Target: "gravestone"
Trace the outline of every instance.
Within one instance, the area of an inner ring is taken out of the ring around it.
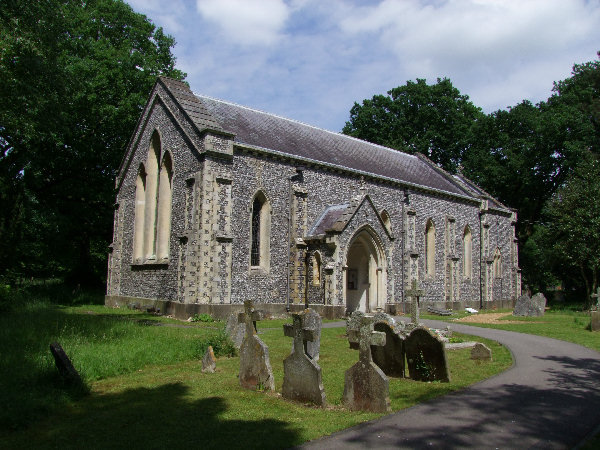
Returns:
[[[225,331],[233,343],[236,349],[240,349],[243,340],[245,335],[245,324],[238,321],[238,314],[233,313],[229,315],[226,325]]]
[[[357,342],[359,346],[359,361],[345,372],[345,381],[343,401],[347,408],[354,410],[366,410],[376,412],[390,412],[389,385],[389,380],[383,372],[372,360],[371,345],[385,346],[385,333],[374,331],[374,322],[372,317],[362,317],[359,330],[349,330],[348,337],[350,342]]]
[[[405,350],[410,379],[421,381],[438,381],[449,382],[449,372],[447,359],[443,342],[438,338],[434,336],[426,329],[422,327],[417,327],[411,331],[405,341]]]
[[[405,364],[404,341],[400,334],[404,327],[404,323],[400,321],[402,325],[398,325],[392,316],[382,312],[379,312],[374,315],[374,330],[385,333],[386,337],[384,346],[379,346],[375,345],[371,346],[371,350],[373,362],[389,377],[405,377]]]
[[[596,293],[590,295],[593,301],[592,304],[592,309],[600,310],[600,287],[598,287]]]
[[[525,294],[520,296],[517,301],[514,308],[513,313],[514,316],[534,317],[539,317],[544,315],[545,308],[546,304],[546,299],[542,293],[539,293],[530,298],[527,294]]]
[[[473,360],[481,360],[492,361],[492,353],[491,349],[482,343],[476,343],[471,350],[471,354],[470,358]]]
[[[305,340],[304,343],[305,352],[307,356],[316,362],[319,360],[320,344],[320,339],[322,324],[322,318],[317,312],[310,308],[307,308],[300,314],[302,322],[302,328],[313,330],[313,339],[309,341]]]
[[[411,326],[415,327],[419,326],[419,315],[420,297],[425,296],[425,291],[419,288],[418,284],[416,279],[412,279],[411,289],[406,290],[405,295],[411,298]]]
[[[212,346],[208,346],[207,350],[202,360],[202,373],[214,373],[216,368],[216,360]]]
[[[287,324],[283,326],[285,336],[293,337],[293,349],[290,355],[284,359],[284,377],[282,389],[282,396],[288,399],[305,402],[310,402],[320,406],[325,406],[325,395],[322,380],[321,368],[317,365],[316,361],[308,356],[305,351],[305,346],[307,342],[314,342],[316,339],[315,329],[303,327],[303,321],[302,314],[293,314],[293,325]]]
[[[55,342],[50,344],[50,350],[54,358],[57,369],[64,382],[69,385],[73,385],[82,384],[82,380],[79,374],[72,364],[65,352],[59,343]]]
[[[241,385],[247,389],[262,390],[274,390],[275,387],[273,374],[269,358],[268,348],[260,338],[256,334],[254,322],[262,319],[262,315],[260,311],[255,311],[253,301],[244,301],[245,312],[238,315],[238,321],[245,324],[245,336],[240,348],[240,363],[239,380]]]

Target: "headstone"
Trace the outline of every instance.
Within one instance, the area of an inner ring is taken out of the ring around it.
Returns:
[[[300,314],[302,322],[302,328],[313,330],[313,340],[308,341],[304,341],[305,352],[307,356],[316,362],[319,360],[320,343],[320,339],[322,324],[322,318],[316,311],[310,308],[307,308]]]
[[[590,311],[591,315],[591,322],[590,327],[591,325],[591,331],[600,331],[600,310]]]
[[[386,337],[384,346],[379,346],[375,345],[371,346],[371,350],[373,362],[389,377],[405,377],[405,363],[404,342],[403,338],[400,334],[403,327],[398,325],[392,316],[382,312],[379,312],[374,315],[374,330],[385,333]]]
[[[212,346],[208,346],[207,350],[202,360],[202,373],[214,373],[216,368],[216,360]]]
[[[594,309],[594,306],[596,310],[600,310],[600,286],[599,288],[598,286],[597,291],[595,294],[591,294],[590,297],[593,299],[595,299],[595,301],[592,306]]]
[[[243,340],[245,335],[245,324],[238,321],[238,314],[233,313],[229,315],[226,325],[225,331],[233,343],[236,349],[240,349]]]
[[[389,385],[389,380],[380,368],[372,361],[371,350],[371,345],[385,346],[385,333],[374,331],[373,318],[362,316],[359,331],[350,330],[348,337],[350,341],[359,342],[359,361],[345,372],[345,382],[343,398],[343,403],[351,410],[366,410],[376,412],[390,412]]]
[[[301,314],[293,314],[293,325],[287,324],[284,325],[284,335],[293,338],[293,349],[290,355],[284,359],[284,377],[282,389],[282,393],[283,397],[293,400],[313,403],[319,406],[325,406],[325,394],[322,381],[321,368],[317,365],[316,361],[308,356],[305,351],[305,343],[312,342],[316,339],[315,329],[303,327],[303,319]]]
[[[419,326],[419,309],[420,303],[419,299],[425,294],[424,290],[419,288],[416,278],[412,280],[411,288],[404,293],[412,299],[411,306],[411,325],[415,326]]]
[[[346,322],[346,333],[349,337],[351,332],[357,332],[360,330],[360,326],[362,319],[366,315],[360,311],[353,311]],[[359,345],[358,341],[349,340],[349,347],[352,349],[357,350],[359,349]]]
[[[421,381],[438,381],[448,382],[450,378],[447,359],[443,342],[438,338],[434,336],[426,329],[422,327],[416,327],[405,340],[405,349],[410,379]]]
[[[56,366],[60,375],[66,384],[73,385],[82,384],[82,380],[79,374],[72,364],[65,352],[59,343],[55,342],[50,344],[50,350],[54,358]]]
[[[476,343],[473,347],[471,351],[471,360],[479,360],[492,361],[492,353],[491,349],[482,343]]]
[[[539,317],[544,315],[545,308],[546,304],[546,299],[543,294],[539,293],[530,298],[527,294],[521,295],[518,299],[513,310],[513,316],[535,317]]]
[[[245,312],[238,315],[238,321],[245,323],[245,336],[240,349],[240,368],[239,375],[240,385],[248,389],[261,390],[274,390],[275,387],[273,374],[269,358],[268,348],[260,338],[256,334],[254,322],[262,319],[262,314],[254,309],[254,305],[252,301],[244,301]]]

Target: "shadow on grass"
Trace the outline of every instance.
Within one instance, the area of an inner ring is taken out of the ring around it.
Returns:
[[[192,400],[187,397],[189,389],[181,383],[171,383],[152,388],[137,388],[114,394],[95,395],[79,402],[71,411],[63,413],[41,426],[13,436],[7,443],[11,448],[153,448],[285,448],[298,444],[299,437],[289,424],[278,420],[252,420],[224,419],[222,415],[236,413],[228,410],[227,399],[215,397]]]

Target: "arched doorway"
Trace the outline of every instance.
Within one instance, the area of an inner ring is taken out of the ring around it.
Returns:
[[[373,232],[368,229],[363,229],[356,234],[349,244],[346,259],[345,284],[345,293],[346,307],[348,314],[354,311],[370,312],[379,307],[383,308],[385,304],[386,294],[385,269],[385,257],[380,245]]]

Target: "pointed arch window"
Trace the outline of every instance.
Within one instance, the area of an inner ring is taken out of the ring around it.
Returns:
[[[168,262],[171,225],[171,207],[172,195],[173,163],[171,155],[166,152],[160,165],[161,145],[159,134],[156,130],[152,136],[146,160],[139,168],[136,183],[133,255],[134,263]]]
[[[313,269],[312,284],[315,286],[320,286],[321,282],[321,268],[322,264],[321,259],[319,252],[315,252],[313,255],[312,268]]]
[[[269,262],[270,230],[270,208],[269,203],[266,197],[262,192],[258,192],[255,196],[252,204],[251,219],[251,237],[250,260],[250,266],[255,267],[268,268]]]
[[[494,251],[493,266],[493,274],[495,278],[501,278],[502,276],[502,257],[501,252],[499,248],[496,248],[495,253]]]
[[[435,275],[435,226],[432,220],[430,218],[427,222],[425,232],[425,252],[426,274],[427,276],[432,277]]]
[[[463,237],[463,276],[469,280],[472,276],[472,234],[469,226],[467,225],[464,230]]]

